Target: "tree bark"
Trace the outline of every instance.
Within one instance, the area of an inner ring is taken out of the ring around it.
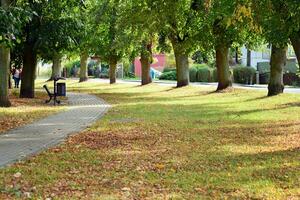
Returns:
[[[9,100],[9,92],[8,87],[9,89],[10,68],[10,49],[8,48],[4,45],[0,45],[0,107],[9,107],[11,106],[11,102]],[[0,6],[5,9],[9,8],[10,0],[1,0],[0,2]]]
[[[291,42],[297,58],[299,65],[300,63],[300,35],[299,33],[299,37],[297,37],[295,36],[290,38]]]
[[[37,57],[36,53],[34,49],[34,45],[30,43],[26,42],[24,47],[23,54],[23,69],[21,79],[22,80],[21,85],[20,97],[23,98],[34,98],[35,94],[35,79],[36,73]]]
[[[142,79],[141,83],[142,85],[146,85],[152,83],[152,79],[150,73],[152,58],[152,45],[151,43],[149,44],[143,44],[143,48],[141,52],[141,56],[140,60],[142,69]]]
[[[52,65],[52,70],[51,79],[50,77],[49,81],[54,80],[55,77],[61,77],[61,73],[62,65],[61,66],[62,59],[61,61],[62,57],[60,54],[55,54],[52,59],[53,64]]]
[[[116,82],[116,75],[117,61],[114,59],[113,58],[110,62],[109,66],[109,70],[110,84],[115,84]]]
[[[251,67],[251,50],[247,49],[247,66],[250,67]]]
[[[270,79],[268,87],[268,96],[272,96],[277,95],[281,93],[283,93],[284,88],[283,79],[283,69],[286,64],[287,56],[287,51],[288,47],[277,47],[274,45],[272,45],[271,61],[270,62],[271,68],[271,72]]]
[[[0,45],[0,107],[10,107],[11,105],[10,101],[9,100],[9,90],[8,92],[9,84],[9,79],[8,79],[10,75],[10,49],[4,46],[5,45]]]
[[[229,47],[228,47],[220,45],[216,47],[216,62],[217,70],[218,86],[217,91],[223,90],[227,88],[232,86],[232,80],[229,67]]]
[[[80,60],[80,78],[79,82],[84,82],[88,80],[88,66],[87,61],[89,57],[88,52],[83,51],[82,53],[81,51]]]
[[[190,81],[189,78],[189,67],[188,56],[185,52],[184,49],[180,48],[180,43],[179,45],[176,41],[172,41],[173,48],[175,55],[176,64],[177,80],[177,87],[181,87],[188,86]]]

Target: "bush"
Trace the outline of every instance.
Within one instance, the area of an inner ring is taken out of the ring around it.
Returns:
[[[176,68],[166,67],[165,67],[163,71],[163,73],[174,71],[176,71]]]
[[[197,82],[198,81],[197,78],[198,69],[194,67],[193,67],[189,69],[189,72],[190,82]]]
[[[166,72],[162,73],[162,74],[159,78],[159,80],[177,80],[177,75],[176,71],[168,71],[170,72]]]
[[[197,68],[197,69],[204,68],[209,68],[209,66],[207,64],[203,63],[201,64],[192,64],[191,68],[192,67]]]
[[[254,83],[254,79],[256,74],[256,70],[255,69],[251,67],[238,66],[233,69],[234,82],[235,81],[236,83],[245,84],[252,84]]]
[[[299,67],[296,62],[292,60],[288,60],[286,66],[284,68],[284,73],[292,73],[296,74],[299,70]],[[268,62],[260,62],[258,63],[257,64],[257,69],[259,72],[259,74],[269,73],[270,71],[270,63]]]
[[[204,68],[199,68],[197,72],[197,81],[200,82],[211,82],[213,78],[212,75],[212,70],[208,67],[202,67]]]
[[[217,69],[216,67],[214,70],[213,68],[212,77],[212,82],[218,82]]]

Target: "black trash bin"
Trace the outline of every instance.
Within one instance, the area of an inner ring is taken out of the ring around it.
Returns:
[[[57,83],[57,96],[66,96],[66,83]]]

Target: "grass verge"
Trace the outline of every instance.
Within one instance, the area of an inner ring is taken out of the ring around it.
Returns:
[[[70,81],[67,86],[74,91],[90,93],[103,98],[113,106],[104,118],[85,131],[68,139],[66,143],[16,165],[0,170],[0,192],[0,198],[23,198],[30,197],[34,199],[44,198],[59,199],[300,199],[300,131],[300,95],[285,94],[269,98],[265,97],[265,93],[255,91],[237,90],[225,93],[212,93],[212,88],[188,87],[177,89],[166,86],[151,85],[143,87],[132,85],[110,85],[95,83],[77,83]]]

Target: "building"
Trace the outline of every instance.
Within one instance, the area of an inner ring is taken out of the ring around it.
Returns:
[[[151,68],[157,71],[162,72],[163,70],[166,66],[166,55],[164,54],[154,54],[153,57],[153,63],[151,64]],[[136,77],[141,77],[142,70],[141,65],[140,58],[136,58],[134,62],[135,74]]]

